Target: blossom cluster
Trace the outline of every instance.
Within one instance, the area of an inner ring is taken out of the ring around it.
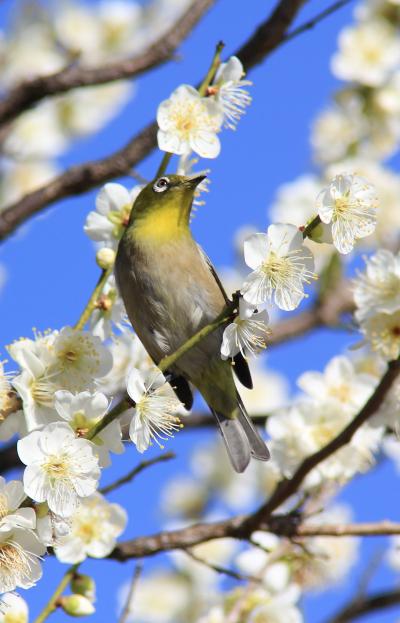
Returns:
[[[354,284],[354,299],[357,307],[355,317],[360,326],[361,330],[372,349],[384,358],[389,360],[396,359],[400,356],[400,254],[394,254],[386,249],[380,249],[367,259],[365,271],[359,274]]]

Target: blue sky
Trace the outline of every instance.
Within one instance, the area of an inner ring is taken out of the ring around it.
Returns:
[[[309,130],[313,118],[328,101],[337,85],[329,70],[330,57],[335,49],[338,32],[351,17],[352,6],[348,6],[333,15],[315,28],[283,46],[251,73],[253,102],[236,132],[225,131],[222,136],[222,154],[216,161],[207,161],[212,182],[206,205],[200,208],[193,225],[194,234],[217,266],[228,265],[233,259],[232,237],[242,224],[251,224],[263,231],[268,223],[268,208],[279,185],[313,169],[309,144]],[[88,211],[94,208],[95,191],[60,202],[30,222],[0,247],[0,262],[6,266],[8,279],[0,294],[0,303],[3,311],[0,344],[6,344],[18,337],[31,335],[32,326],[42,330],[75,323],[97,278],[93,247],[82,229]],[[121,146],[139,129],[154,117],[158,103],[181,83],[196,83],[205,72],[217,41],[226,42],[225,56],[233,52],[265,16],[267,3],[237,0],[220,0],[180,50],[180,60],[153,71],[136,82],[136,95],[117,118],[97,135],[77,142],[60,163],[65,166],[106,155]],[[185,473],[191,448],[201,436],[205,441],[215,435],[214,431],[182,433],[167,446],[178,453],[178,460],[146,472],[130,486],[112,494],[111,498],[123,504],[129,510],[130,520],[124,539],[160,529],[160,513],[157,500],[163,483],[176,473]],[[354,503],[356,520],[400,519],[397,497],[398,478],[391,465],[384,462],[372,473],[354,480],[340,496]],[[285,373],[292,382],[306,369],[321,369],[334,354],[342,351],[354,339],[342,333],[322,330],[306,338],[271,350],[268,361],[270,367]],[[306,622],[319,623],[352,595],[365,565],[384,544],[384,539],[370,539],[363,543],[360,563],[343,585],[333,590],[304,599]],[[94,572],[98,585],[98,611],[90,620],[97,622],[115,620],[116,591],[132,574],[134,560],[123,565],[112,562],[94,563],[89,561],[82,567],[87,573]],[[64,571],[64,566],[50,559],[44,563],[44,578],[36,588],[26,593],[33,615],[37,614]],[[116,459],[103,478],[108,482],[129,470],[139,459],[133,447],[129,447],[124,455]],[[384,565],[372,581],[372,589],[389,587],[395,578]],[[366,623],[388,623],[400,616],[400,608],[363,618]],[[160,160],[160,153],[155,153],[138,167],[141,174],[151,179]],[[296,23],[300,22],[330,3],[311,0]],[[165,557],[146,560],[145,573],[165,562]],[[9,2],[0,7],[0,18],[5,24],[9,7],[18,3]],[[54,623],[66,619],[62,613],[52,615]]]

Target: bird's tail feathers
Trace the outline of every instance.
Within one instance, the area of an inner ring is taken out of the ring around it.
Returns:
[[[247,437],[250,447],[251,455],[258,460],[267,461],[270,459],[270,454],[267,446],[265,442],[262,438],[255,425],[247,413],[239,393],[237,395],[239,410],[238,419]]]
[[[244,429],[239,419],[237,418],[229,418],[210,407],[213,415],[218,425],[228,453],[232,465],[236,472],[240,473],[244,471],[249,463],[251,456],[249,441]]]
[[[255,459],[266,461],[270,459],[270,454],[265,443],[254,424],[247,414],[241,399],[238,394],[238,412],[236,418],[228,417],[212,408],[211,409],[213,415],[216,420],[223,438],[230,460],[235,471],[240,473],[245,470],[252,455]]]

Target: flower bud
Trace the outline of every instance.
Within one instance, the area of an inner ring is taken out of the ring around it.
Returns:
[[[99,267],[105,270],[113,267],[115,260],[116,255],[114,250],[107,247],[105,247],[98,250],[96,254],[96,261]]]
[[[59,604],[66,613],[71,616],[75,617],[86,616],[94,613],[95,609],[91,602],[87,598],[83,596],[78,594],[73,595],[65,596],[60,599]]]
[[[92,602],[95,600],[95,583],[92,577],[84,574],[77,573],[73,578],[70,585],[73,593],[81,595],[87,598]]]
[[[321,223],[313,228],[308,237],[312,240],[317,243],[327,243],[332,244],[333,240],[332,239],[331,228],[330,224]]]
[[[35,506],[35,510],[37,518],[39,519],[43,518],[47,516],[49,512],[48,504],[45,502],[41,503],[37,503]]]

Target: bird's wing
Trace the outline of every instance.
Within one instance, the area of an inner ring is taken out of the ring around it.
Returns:
[[[247,361],[240,352],[233,358],[233,369],[240,382],[248,389],[252,389],[253,385],[251,375]],[[229,299],[227,295],[220,279],[211,261],[200,245],[197,245],[201,255],[206,263],[224,298],[226,303],[228,303]]]

